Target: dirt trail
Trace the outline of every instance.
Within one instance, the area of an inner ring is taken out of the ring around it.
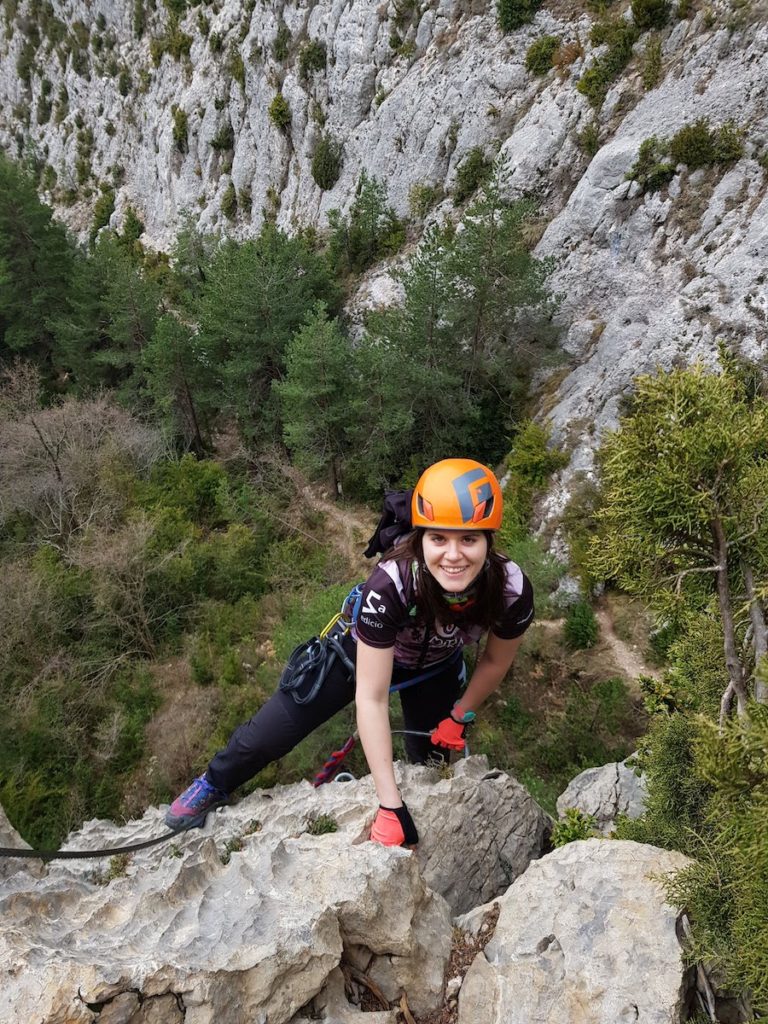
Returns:
[[[600,630],[600,638],[609,648],[618,666],[630,679],[635,680],[642,674],[656,679],[660,678],[659,670],[648,665],[643,658],[642,654],[635,645],[629,645],[616,635],[608,607],[601,605],[596,610],[596,616]]]
[[[308,483],[294,467],[286,465],[283,470],[310,507],[324,516],[323,536],[337,551],[343,564],[348,567],[350,577],[357,575],[366,576],[371,572],[372,564],[364,558],[362,553],[375,528],[378,517],[373,513],[361,514],[361,510],[339,504],[324,495],[317,486]]]

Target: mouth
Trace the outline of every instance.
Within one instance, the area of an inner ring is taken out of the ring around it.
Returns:
[[[455,576],[461,575],[469,568],[468,566],[460,567],[452,567],[440,566],[441,571],[442,571],[448,575]]]

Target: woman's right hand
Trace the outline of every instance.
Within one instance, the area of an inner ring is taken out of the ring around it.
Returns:
[[[371,830],[371,840],[386,846],[416,846],[419,841],[419,835],[414,822],[405,804],[399,807],[391,808],[380,806]]]

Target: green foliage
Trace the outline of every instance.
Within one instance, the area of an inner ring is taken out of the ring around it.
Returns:
[[[641,761],[649,786],[646,815],[637,822],[622,821],[618,835],[679,850],[696,859],[691,866],[676,874],[667,884],[668,897],[674,905],[686,909],[693,922],[694,943],[687,953],[692,962],[705,961],[716,966],[725,986],[733,991],[750,990],[755,1007],[768,1005],[768,962],[763,938],[768,928],[768,851],[764,824],[768,798],[768,723],[764,708],[759,708],[748,725],[732,721],[721,733],[713,721],[678,713],[656,715]]]
[[[284,375],[286,347],[293,333],[299,328],[318,299],[326,301],[333,313],[337,302],[337,293],[324,260],[314,253],[303,237],[290,239],[268,224],[257,238],[240,245],[226,241],[219,247],[206,271],[206,279],[199,307],[201,351],[207,352],[209,369],[208,401],[236,415],[246,436],[279,439],[282,431],[275,396],[270,383]]]
[[[675,175],[675,164],[664,159],[666,148],[655,135],[643,141],[640,146],[637,159],[628,173],[628,178],[636,181],[641,185],[643,192],[652,192],[664,187]]]
[[[453,198],[455,204],[460,204],[474,194],[477,190],[491,175],[493,168],[493,162],[487,159],[481,147],[474,147],[466,155],[457,169]]]
[[[227,151],[233,149],[235,140],[234,135],[234,131],[231,122],[227,119],[220,127],[214,137],[210,140],[210,144],[213,149],[219,151]]]
[[[630,5],[634,22],[638,29],[642,31],[650,29],[661,29],[666,25],[670,15],[671,6],[668,0],[632,0]]]
[[[26,358],[45,368],[47,380],[54,378],[61,366],[61,356],[49,321],[65,310],[79,256],[69,241],[63,227],[52,218],[52,210],[39,201],[34,180],[0,154],[0,319],[0,362],[10,362],[17,357]]]
[[[186,153],[188,150],[188,113],[179,107],[172,107],[173,127],[173,139],[176,149],[181,153]]]
[[[275,39],[273,43],[273,55],[276,60],[282,62],[287,58],[292,37],[289,29],[285,22],[281,19],[278,24]]]
[[[639,35],[639,28],[621,18],[600,20],[593,26],[591,37],[593,45],[607,44],[607,52],[593,63],[582,75],[577,85],[577,89],[588,98],[590,103],[596,110],[600,109],[610,86],[621,74],[631,58],[633,47]]]
[[[525,62],[527,70],[533,74],[539,76],[544,75],[552,69],[554,56],[560,46],[561,38],[554,36],[543,36],[531,44],[527,50]]]
[[[340,466],[347,449],[347,430],[354,403],[355,387],[352,353],[336,322],[329,320],[325,306],[320,302],[307,318],[303,327],[293,336],[286,349],[286,377],[274,385],[281,401],[285,442],[295,455],[297,463],[313,473],[330,470],[334,483],[339,484],[341,476]]]
[[[226,64],[226,70],[239,85],[242,91],[245,92],[245,67],[243,59],[238,47],[233,44],[228,53]]]
[[[90,240],[92,245],[102,227],[107,226],[114,211],[115,203],[115,194],[114,189],[107,187],[102,187],[100,194],[94,206],[93,221],[90,233]]]
[[[268,114],[271,122],[281,131],[285,131],[290,126],[292,117],[290,107],[287,101],[281,92],[278,92],[273,99],[268,110]]]
[[[528,419],[520,425],[514,441],[513,447],[506,460],[508,476],[504,491],[505,505],[505,529],[508,536],[516,535],[522,537],[527,535],[535,499],[544,491],[554,473],[568,465],[568,455],[550,446],[550,427]]]
[[[190,35],[181,30],[178,15],[173,12],[169,18],[167,30],[165,34],[159,37],[155,37],[150,40],[150,54],[155,67],[159,66],[164,55],[168,54],[178,62],[184,57],[189,57],[193,39]]]
[[[496,0],[497,15],[500,29],[505,33],[515,30],[532,21],[540,5],[540,0]]]
[[[412,217],[419,221],[423,221],[430,210],[441,197],[441,186],[418,181],[412,185],[409,191],[409,209]]]
[[[720,163],[726,164],[738,160],[743,154],[743,132],[731,121],[725,122],[720,128],[712,129],[705,117],[683,127],[669,140],[668,149],[671,160],[676,164],[685,164],[692,169]]]
[[[597,121],[592,121],[578,134],[577,139],[578,144],[588,157],[593,158],[600,148],[599,137],[599,125]]]
[[[237,215],[237,195],[234,183],[230,181],[222,196],[221,207],[223,214],[230,220],[234,220]]]
[[[643,86],[646,91],[650,90],[656,87],[660,81],[662,68],[662,62],[661,39],[658,35],[653,35],[648,40],[643,57],[643,63],[642,76]]]
[[[593,647],[597,641],[598,635],[598,624],[594,613],[590,604],[585,601],[578,601],[568,609],[564,629],[564,635],[568,646],[574,649],[581,649]]]
[[[325,70],[327,56],[325,44],[317,40],[311,40],[300,47],[298,58],[298,65],[300,77],[304,80],[308,79],[311,74]]]
[[[595,830],[595,818],[575,808],[566,808],[564,818],[554,823],[551,836],[552,847],[558,848],[574,841],[590,839],[598,835]]]
[[[311,161],[311,170],[314,181],[322,190],[330,190],[336,183],[340,175],[343,156],[343,147],[342,143],[329,134],[324,132],[316,147]]]
[[[404,228],[391,207],[387,206],[386,187],[375,178],[370,178],[363,170],[357,186],[356,196],[347,219],[336,210],[330,211],[328,217],[332,232],[329,247],[329,259],[340,273],[361,273],[378,260],[397,251],[405,240]]]
[[[338,830],[338,825],[334,818],[328,815],[318,815],[308,822],[306,830],[308,834],[315,836],[334,833]]]

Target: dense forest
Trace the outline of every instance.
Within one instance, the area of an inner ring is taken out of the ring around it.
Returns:
[[[547,537],[532,534],[537,500],[568,461],[537,419],[543,381],[564,364],[551,318],[557,302],[546,285],[551,265],[534,257],[535,207],[529,202],[506,203],[496,174],[473,182],[461,225],[433,225],[417,240],[415,226],[396,219],[381,182],[362,176],[349,214],[332,216],[328,232],[285,235],[269,222],[246,243],[202,235],[189,222],[167,256],[144,247],[142,222],[132,212],[117,231],[96,224],[88,246],[78,246],[38,200],[32,172],[0,157],[0,552],[4,582],[0,613],[0,674],[4,711],[0,729],[0,802],[27,840],[52,845],[88,816],[120,817],[167,799],[274,687],[282,657],[324,624],[364,569],[340,554],[330,505],[360,524],[361,548],[385,487],[407,485],[434,459],[461,453],[504,468],[506,505],[501,544],[533,578],[539,618],[554,620],[557,630],[534,627],[502,698],[481,717],[472,746],[518,776],[548,809],[573,773],[636,750],[650,787],[647,815],[621,824],[618,835],[684,851],[693,864],[670,884],[670,895],[694,920],[693,959],[703,959],[758,1012],[768,1012],[768,833],[768,665],[764,603],[768,592],[768,411],[765,367],[743,362],[723,346],[717,366],[677,369],[638,379],[617,430],[601,439],[597,480],[574,478],[562,524],[571,564],[561,566],[547,552]],[[591,601],[607,587],[607,598],[630,599],[635,627],[649,608],[645,656],[661,670],[642,679],[643,709],[622,679],[601,672],[591,653],[598,637]],[[306,777],[350,727],[350,718],[330,724],[282,763],[262,771],[255,786]],[[359,318],[349,314],[359,278],[385,257],[392,259],[403,301]],[[560,607],[556,584],[566,572],[580,583],[581,597]],[[591,822],[573,817],[567,839],[590,834]]]

